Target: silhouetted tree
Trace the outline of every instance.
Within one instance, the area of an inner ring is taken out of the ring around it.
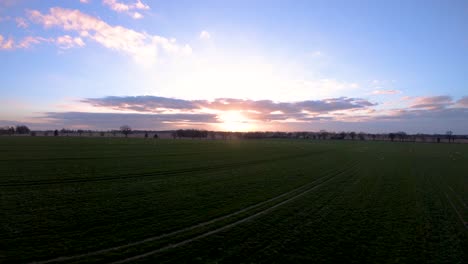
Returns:
[[[130,126],[126,125],[122,125],[120,128],[121,133],[125,135],[125,137],[129,137],[128,136],[131,132],[132,131]]]
[[[343,131],[344,132],[340,132],[339,135],[338,139],[344,140],[346,137],[346,133]]]
[[[358,134],[359,139],[361,140],[365,140],[365,133],[361,132]]]
[[[356,133],[354,132],[350,132],[349,134],[353,141],[355,139],[356,135]]]
[[[155,133],[153,136],[154,139],[158,139],[158,135]]]
[[[80,129],[77,130],[77,131],[79,135],[80,137],[84,131]]]
[[[446,135],[448,139],[449,143],[453,141],[454,141],[453,138],[453,132],[452,131],[448,131],[447,130]]]
[[[147,138],[148,138],[148,133],[146,131],[144,137]]]
[[[407,135],[405,132],[399,131],[401,132],[397,132],[396,134],[400,140],[400,141],[404,141],[406,139]]]
[[[394,140],[396,136],[394,133],[390,133],[389,136],[389,138],[392,140],[390,141],[394,141]]]
[[[15,128],[13,127],[7,127],[9,126],[1,128],[0,129],[0,135],[10,135],[10,136],[14,134],[15,132]]]
[[[320,134],[322,138],[323,139],[327,139],[327,138],[329,134],[326,130],[320,130]]]
[[[19,134],[26,134],[30,133],[30,129],[27,126],[23,125],[17,125],[16,128],[16,133]]]
[[[58,130],[55,130],[54,132],[54,136],[58,136],[59,134]]]

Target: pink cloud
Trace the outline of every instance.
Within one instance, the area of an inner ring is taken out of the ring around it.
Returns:
[[[80,37],[76,37],[74,38],[68,35],[64,35],[64,36],[59,37],[56,39],[56,43],[58,44],[60,48],[64,49],[68,49],[76,46],[81,47],[85,46],[85,44],[81,38]]]
[[[456,102],[456,106],[462,108],[468,108],[468,96],[464,96],[466,97],[463,97]]]
[[[173,41],[163,37],[136,31],[120,26],[112,26],[97,18],[83,13],[78,10],[73,10],[56,7],[50,9],[50,14],[43,14],[36,10],[30,10],[27,12],[30,20],[36,23],[41,24],[46,28],[57,27],[64,29],[66,31],[73,31],[79,34],[81,37],[90,39],[109,49],[125,53],[131,56],[135,61],[145,64],[151,64],[155,62],[161,51],[163,51],[167,54],[175,55],[182,54],[191,54],[191,47],[187,45],[182,46],[177,44],[174,39]]]
[[[141,2],[141,0],[137,0],[137,1],[131,4],[128,4],[120,2],[116,0],[103,0],[103,4],[108,6],[112,10],[117,12],[120,13],[124,12],[131,16],[135,19],[139,19],[143,17],[144,16],[140,13],[136,12],[131,12],[129,11],[136,10],[149,10],[150,8],[149,6]]]
[[[27,36],[29,37],[26,37],[16,45],[16,48],[20,48],[25,49],[29,48],[36,44],[40,44],[42,42],[52,42],[55,40],[51,38],[36,37],[32,36]]]
[[[1,34],[0,36],[0,50],[10,50],[14,49],[14,41],[12,37],[10,37],[7,39],[5,39]]]
[[[431,96],[429,97],[419,97],[413,98],[410,104],[410,108],[433,109],[438,108],[443,108],[449,106],[453,103],[452,98],[448,96]]]
[[[17,17],[15,20],[18,27],[23,28],[27,28],[29,26],[25,19],[21,17]]]
[[[47,38],[31,36],[24,37],[21,41],[17,42],[11,37],[10,36],[6,41],[2,35],[0,35],[0,50],[4,50],[25,49],[30,48],[34,45],[37,44],[44,42],[54,42],[54,38]]]

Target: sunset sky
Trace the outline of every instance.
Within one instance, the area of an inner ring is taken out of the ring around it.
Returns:
[[[468,1],[269,1],[250,0],[246,1],[78,0],[50,1],[28,0],[0,0],[0,126],[25,124],[34,129],[116,129],[126,123],[134,129],[149,129],[160,130],[186,128],[239,131],[269,130],[292,131],[342,131],[440,133],[450,130],[457,134],[468,134]]]

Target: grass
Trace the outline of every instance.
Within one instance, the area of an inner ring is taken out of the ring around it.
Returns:
[[[10,263],[53,260],[58,257],[84,255],[59,261],[71,263],[122,261],[148,263],[175,263],[188,262],[211,263],[287,263],[292,262],[345,263],[466,263],[468,254],[468,207],[468,145],[341,141],[274,140],[238,141],[172,140],[61,137],[31,138],[0,137],[0,262]]]

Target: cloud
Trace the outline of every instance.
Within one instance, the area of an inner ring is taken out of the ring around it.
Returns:
[[[418,97],[412,98],[410,104],[410,108],[418,109],[437,109],[444,108],[453,104],[452,98],[449,96],[433,96],[431,97]]]
[[[118,129],[121,125],[126,124],[135,129],[168,129],[176,127],[180,124],[205,125],[218,123],[216,115],[203,113],[191,114],[142,114],[120,113],[100,113],[78,112],[48,112],[42,118],[55,127],[75,127],[80,126],[96,129]]]
[[[466,97],[463,97],[456,102],[456,106],[460,108],[468,108],[468,96],[464,96]]]
[[[253,120],[264,121],[283,120],[295,120],[306,121],[329,118],[321,115],[327,115],[338,111],[349,110],[366,109],[375,105],[367,100],[354,98],[348,98],[344,97],[321,100],[310,100],[294,102],[276,102],[269,100],[256,100],[225,98],[220,98],[213,100],[187,100],[153,96],[136,96],[120,97],[113,96],[101,98],[90,98],[80,101],[99,108],[104,108],[121,111],[129,111],[143,113],[162,113],[181,112],[200,113],[205,112],[222,114],[224,112],[235,111],[239,112]]]
[[[139,19],[143,17],[142,13],[136,12],[132,12],[130,11],[137,10],[149,10],[150,8],[149,6],[143,3],[139,0],[131,4],[127,4],[116,0],[103,0],[103,4],[109,7],[110,9],[119,13],[125,13],[129,15],[135,19]]]
[[[204,30],[200,33],[199,37],[200,39],[205,40],[210,39],[211,37],[211,36],[209,32],[205,30]]]
[[[25,19],[21,17],[17,17],[15,20],[18,27],[23,28],[27,28],[29,26]]]
[[[136,19],[140,19],[144,17],[143,16],[142,14],[138,12],[134,12],[132,15],[132,18]]]
[[[36,44],[39,44],[43,42],[54,42],[54,39],[50,38],[36,37],[32,36],[28,36],[24,38],[16,45],[15,44],[15,48],[26,49],[31,47]]]
[[[86,3],[85,4],[89,3],[89,0],[78,0],[82,3]]]
[[[109,49],[121,52],[130,55],[136,62],[148,65],[153,64],[163,52],[169,55],[183,55],[191,53],[191,48],[187,45],[182,46],[176,43],[175,39],[169,39],[159,36],[136,31],[120,26],[112,26],[97,18],[83,13],[78,10],[72,10],[55,7],[50,9],[49,14],[43,14],[36,10],[31,10],[27,11],[29,19],[36,23],[42,24],[45,28],[58,27],[66,31],[76,32],[82,38],[92,40]]]
[[[377,95],[392,95],[401,93],[401,91],[397,90],[376,90],[372,91],[372,94]]]
[[[64,36],[59,37],[56,39],[56,43],[58,44],[60,48],[64,49],[68,49],[74,47],[82,47],[86,45],[80,37],[76,37],[74,38],[68,35],[64,35]]]
[[[411,133],[442,133],[447,130],[451,130],[457,133],[468,133],[468,95],[456,101],[447,102],[445,96],[421,97],[411,98],[409,102],[420,102],[426,104],[438,104],[444,106],[438,107],[432,107],[412,108],[411,104],[406,107],[391,109],[379,109],[375,104],[364,99],[343,97],[320,100],[308,100],[292,102],[277,102],[269,100],[256,100],[229,98],[220,98],[212,100],[190,100],[153,96],[111,96],[100,98],[90,98],[81,100],[85,107],[73,111],[44,113],[29,124],[35,129],[48,129],[65,127],[72,128],[107,129],[116,129],[125,123],[136,129],[176,129],[181,127],[207,129],[225,129],[224,120],[243,126],[251,127],[255,130],[281,130],[285,131],[310,130],[317,131],[321,129],[336,131],[349,131],[384,132],[405,131]],[[16,122],[4,123],[6,125],[13,125],[26,122]]]
[[[9,38],[8,41],[3,42],[3,38],[0,34],[0,49],[10,50],[17,49],[27,49],[32,47],[41,43],[56,43],[60,48],[65,49],[78,46],[81,47],[85,45],[82,39],[78,37],[73,38],[68,35],[61,36],[55,39],[53,38],[48,38],[33,36],[26,36],[21,40],[17,42],[12,38]]]
[[[130,110],[140,112],[161,112],[157,109],[193,110],[199,108],[194,102],[186,100],[162,97],[152,96],[135,96],[133,97],[129,96],[125,97],[109,96],[110,97],[98,98],[90,98],[81,100],[81,102],[89,104],[95,107],[103,107],[112,109],[117,110]]]
[[[14,41],[12,37],[10,37],[7,39],[5,39],[1,34],[0,36],[0,50],[10,50],[14,49]]]

